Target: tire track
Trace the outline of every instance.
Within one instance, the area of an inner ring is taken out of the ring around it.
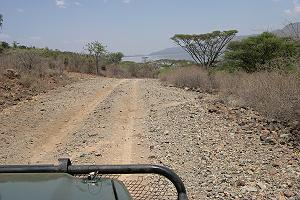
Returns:
[[[105,88],[101,89],[96,92],[97,93],[85,102],[87,105],[84,107],[80,107],[77,111],[66,117],[50,122],[52,123],[45,124],[36,131],[44,133],[45,137],[46,138],[42,139],[43,143],[35,148],[35,151],[30,160],[31,163],[50,162],[55,162],[53,154],[57,146],[65,144],[66,142],[77,129],[79,129],[87,118],[89,114],[93,112],[97,106],[113,92],[115,88],[119,86],[125,80],[121,80]]]
[[[88,121],[65,148],[65,152],[71,152],[70,155],[72,159],[79,163],[124,164],[147,163],[148,160],[147,145],[143,138],[145,133],[144,120],[145,122],[145,112],[142,98],[139,96],[140,94],[139,80],[125,80],[122,84],[111,93],[95,110],[95,114],[91,116]],[[101,124],[98,127],[97,124]],[[79,148],[76,151],[75,148]]]

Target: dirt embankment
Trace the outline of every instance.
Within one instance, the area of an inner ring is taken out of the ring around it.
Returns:
[[[28,100],[32,100],[33,97],[37,95],[66,85],[76,81],[83,80],[93,77],[93,75],[83,74],[70,72],[66,72],[62,74],[56,73],[48,74],[41,76],[34,74],[19,74],[16,70],[12,69],[6,69],[6,71],[0,74],[0,113],[4,109],[8,107],[16,105],[20,102]]]
[[[278,143],[272,144],[263,142],[260,137],[263,130],[258,127],[254,132],[249,125],[251,120],[256,114],[249,110],[241,110],[226,108],[233,114],[229,116],[220,109],[216,110],[214,96],[204,95],[199,100],[199,93],[162,86],[158,80],[138,79],[112,79],[96,77],[69,85],[35,97],[31,100],[3,110],[0,114],[0,161],[5,164],[28,163],[54,163],[60,157],[70,157],[74,163],[120,164],[141,163],[162,164],[173,168],[183,179],[187,187],[191,199],[293,199],[299,198],[300,184],[300,176],[299,153],[287,145]]]

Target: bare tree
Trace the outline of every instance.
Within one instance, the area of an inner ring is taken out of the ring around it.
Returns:
[[[20,66],[21,66],[26,70],[31,71],[35,66],[36,68],[37,63],[41,62],[40,61],[40,59],[38,55],[35,51],[31,50],[19,50],[17,54],[18,57],[17,58],[18,61]]]
[[[227,31],[215,31],[210,33],[204,34],[195,35],[179,34],[174,35],[171,39],[178,45],[184,49],[188,53],[189,53],[195,62],[204,66],[208,68],[214,65],[223,52],[223,50],[228,43],[234,38],[237,33],[237,30],[231,30]]]

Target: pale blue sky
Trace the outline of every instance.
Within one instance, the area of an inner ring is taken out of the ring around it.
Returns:
[[[94,40],[98,40],[104,43],[112,51],[121,51],[128,55],[137,54],[145,54],[173,46],[172,40],[168,39],[176,33],[203,33],[217,30],[238,29],[240,36],[280,28],[288,21],[300,21],[300,1],[292,0],[0,0],[0,12],[4,17],[4,25],[0,34],[0,40],[15,41],[25,44],[71,51],[82,51],[84,43]]]

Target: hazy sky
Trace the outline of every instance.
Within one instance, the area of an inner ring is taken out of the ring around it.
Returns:
[[[0,34],[0,40],[10,41],[17,41],[23,44],[72,51],[82,51],[85,43],[96,39],[107,45],[110,51],[121,51],[127,55],[138,54],[145,54],[173,46],[172,40],[168,39],[176,33],[203,33],[217,30],[238,29],[240,35],[252,34],[267,30],[279,29],[288,21],[300,21],[300,1],[292,0],[0,0],[0,12],[4,17],[4,24]]]

